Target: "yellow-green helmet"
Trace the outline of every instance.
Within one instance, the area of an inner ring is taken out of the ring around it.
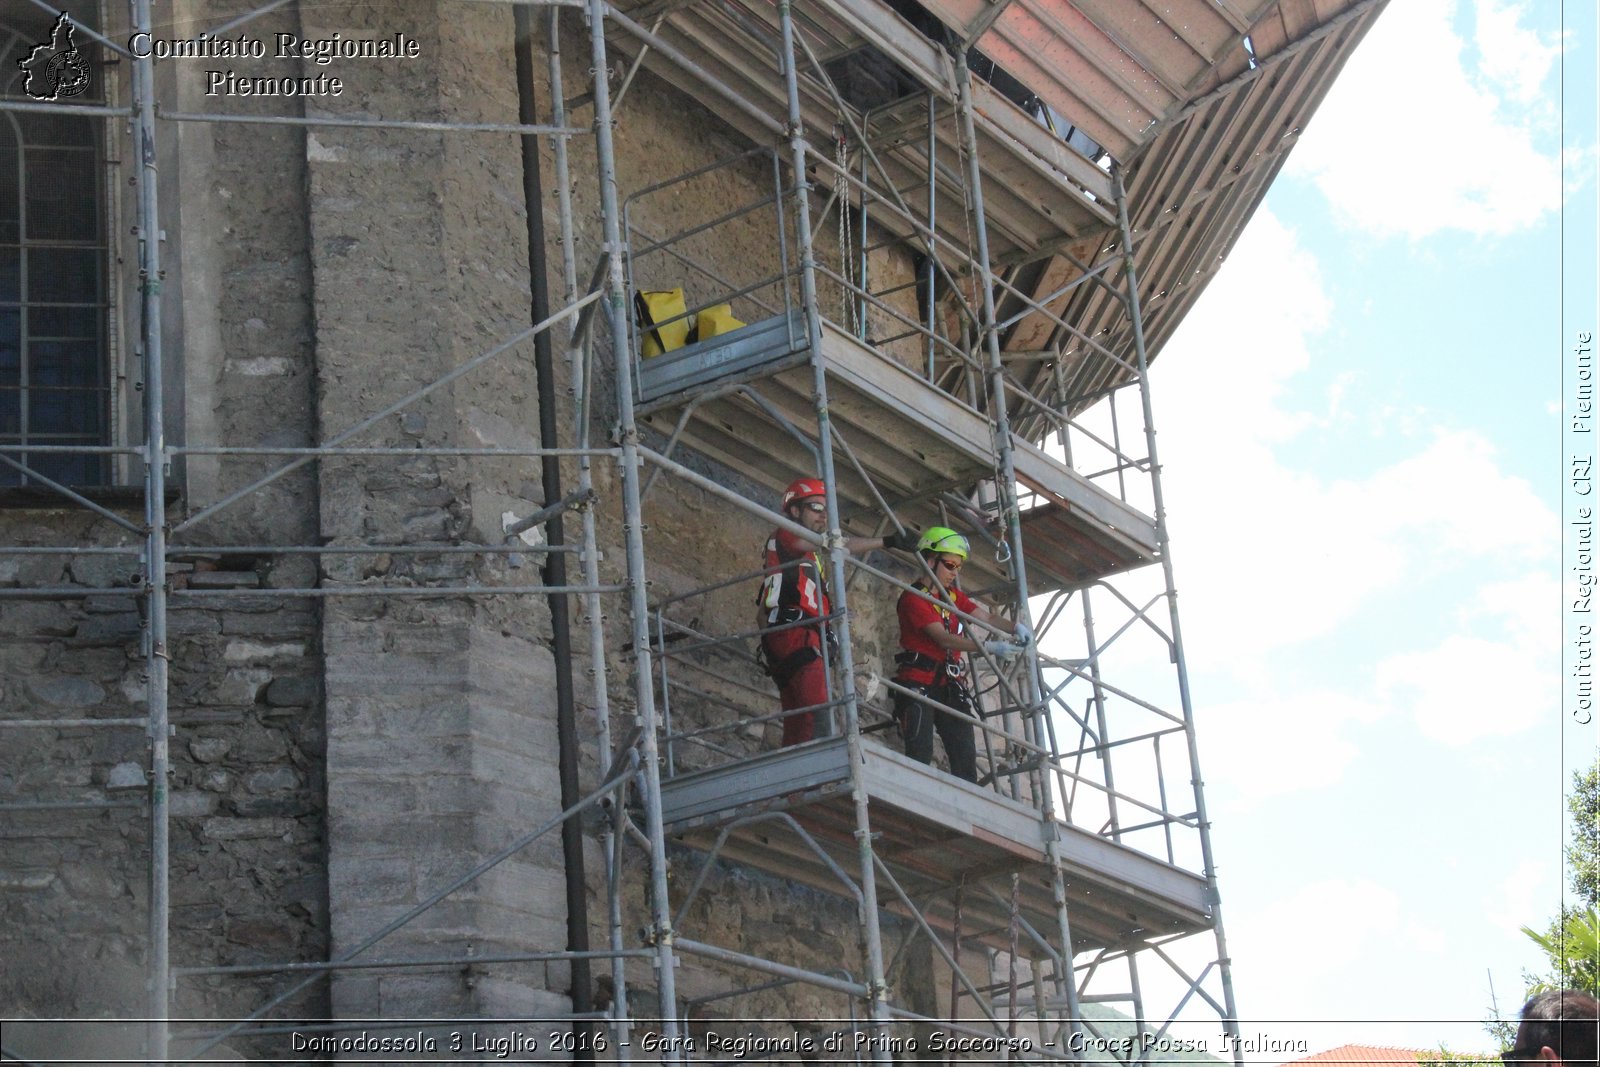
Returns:
[[[941,526],[932,526],[923,531],[917,543],[917,551],[924,553],[947,554],[957,556],[964,560],[968,558],[969,550],[969,542],[965,536],[950,528]]]

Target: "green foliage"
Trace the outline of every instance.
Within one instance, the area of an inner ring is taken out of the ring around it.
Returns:
[[[1449,1050],[1443,1043],[1437,1050],[1419,1054],[1417,1060],[1419,1067],[1501,1067],[1497,1054],[1462,1053]]]
[[[1569,868],[1569,884],[1576,903],[1554,919],[1543,934],[1525,926],[1520,929],[1545,953],[1548,970],[1542,976],[1523,972],[1527,987],[1525,999],[1544,991],[1561,988],[1576,988],[1600,994],[1600,757],[1587,770],[1574,773],[1567,804],[1573,823],[1565,855]],[[1497,1018],[1485,1027],[1503,1049],[1511,1046],[1516,1022]]]
[[[1550,933],[1542,934],[1525,925],[1521,930],[1545,952],[1551,968],[1551,975],[1536,982],[1528,991],[1529,995],[1560,988],[1577,989],[1593,992],[1600,991],[1600,911],[1592,905],[1587,911],[1573,912],[1557,923]]]
[[[1574,773],[1573,788],[1567,799],[1568,809],[1574,821],[1573,837],[1565,853],[1571,870],[1571,887],[1580,907],[1595,908],[1600,905],[1600,758],[1587,771]]]
[[[1508,1050],[1514,1046],[1517,1023],[1513,1021],[1499,1018],[1491,1018],[1484,1023],[1484,1028],[1494,1042],[1494,1047],[1502,1052]]]

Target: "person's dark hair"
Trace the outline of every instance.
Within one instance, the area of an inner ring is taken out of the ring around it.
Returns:
[[[1514,1049],[1516,1059],[1533,1060],[1543,1046],[1551,1048],[1568,1067],[1597,1067],[1597,1031],[1600,1027],[1600,1004],[1594,996],[1577,990],[1549,990],[1530,999],[1522,1010],[1522,1021],[1518,1029]]]

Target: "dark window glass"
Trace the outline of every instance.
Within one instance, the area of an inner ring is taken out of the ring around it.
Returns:
[[[15,243],[20,239],[20,204],[19,167],[21,158],[18,148],[14,129],[5,116],[0,116],[0,242]]]
[[[73,338],[98,339],[101,313],[98,308],[88,307],[50,306],[31,308],[29,315],[29,331],[31,336],[42,338],[69,339]],[[5,310],[0,308],[0,328],[3,328]]]
[[[0,248],[0,304],[8,304],[14,306],[21,300],[21,251],[16,246]]]
[[[100,250],[91,248],[85,249],[50,247],[34,247],[28,251],[26,272],[29,303],[96,303],[100,287],[99,282]]]
[[[51,149],[29,148],[28,153],[29,169],[26,213],[29,238],[36,241],[95,242],[99,235],[99,209],[95,196],[97,181],[93,152],[76,149]]]
[[[99,425],[98,408],[100,399],[98,391],[36,387],[30,391],[30,419],[46,429],[34,427],[29,435],[35,443],[53,445],[92,444]]]
[[[40,446],[86,447],[107,444],[109,398],[106,338],[107,292],[101,119],[61,113],[0,112],[0,452],[38,474],[66,485],[102,485],[109,467],[102,456],[30,452]],[[0,94],[23,97],[24,81],[15,61],[49,36],[53,12],[7,3],[0,30]],[[106,71],[86,27],[92,26],[84,0],[64,0],[76,24],[73,44],[90,58],[91,89],[73,100],[88,104],[102,99]],[[23,484],[24,474],[0,462],[0,486]]]
[[[19,117],[25,143],[35,146],[66,146],[93,149],[94,128],[73,116],[56,113],[23,113]]]
[[[0,386],[14,387],[20,384],[21,360],[21,327],[19,310],[14,309],[0,309]]]
[[[96,389],[101,385],[97,344],[92,341],[35,341],[30,346],[30,385],[36,388],[47,387],[70,387],[80,389]]]

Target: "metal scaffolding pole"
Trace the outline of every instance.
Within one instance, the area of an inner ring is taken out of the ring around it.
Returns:
[[[584,597],[584,619],[588,632],[588,651],[596,724],[596,745],[599,752],[613,755],[612,729],[608,681],[603,666],[605,659],[604,605],[596,589],[600,583],[598,540],[595,510],[592,505],[581,509],[583,582],[591,591]],[[613,1022],[613,1057],[622,1062],[629,1060],[628,1009],[620,887],[621,864],[617,853],[622,840],[614,817],[606,820],[600,838],[600,850],[605,869],[607,942],[612,952],[610,972],[614,995],[608,1012]],[[569,134],[562,133],[551,136],[555,170],[565,303],[570,306],[579,299],[569,160]],[[567,320],[566,351],[573,405],[573,426],[577,447],[585,448],[589,437],[591,399],[587,375],[590,359],[576,320]],[[567,108],[562,76],[561,9],[553,6],[548,12],[546,39],[552,125],[568,129]],[[587,494],[594,492],[592,456],[584,452],[578,458],[578,491]]]
[[[848,603],[846,560],[848,555],[841,525],[838,489],[835,478],[825,366],[822,355],[822,323],[816,288],[817,269],[811,228],[806,141],[799,89],[797,32],[790,0],[779,0],[782,41],[781,58],[786,90],[788,135],[793,176],[800,259],[801,301],[806,320],[818,425],[818,456],[826,492],[829,587],[837,600],[839,643],[839,669],[835,673],[841,688],[844,729],[851,767],[851,786],[861,878],[862,902],[860,912],[866,956],[866,985],[868,989],[868,1014],[880,1034],[890,1025],[867,791],[861,779],[862,755]],[[873,1045],[874,1062],[889,1063],[890,1055],[884,1041]]]
[[[148,55],[131,59],[138,202],[136,228],[139,250],[139,288],[141,296],[141,342],[144,358],[144,513],[143,594],[147,607],[142,651],[145,661],[150,756],[149,783],[148,956],[146,966],[148,988],[147,1055],[155,1063],[167,1060],[170,983],[170,856],[168,672],[166,554],[166,447],[162,345],[162,273],[160,253],[162,230],[158,208],[153,59]],[[130,19],[137,31],[147,32],[151,25],[150,0],[130,0]]]
[[[996,327],[995,281],[988,253],[987,232],[971,90],[971,74],[964,51],[956,60],[959,122],[969,184],[980,282],[982,287],[983,339],[986,348],[990,412],[999,462],[997,491],[1007,544],[1011,548],[1018,621],[1029,621],[1028,587],[1017,498],[1016,479],[998,331]],[[1036,798],[1051,869],[1052,893],[1061,941],[1058,981],[1071,1025],[1076,1029],[1080,1013],[1072,970],[1072,941],[1063,864],[1047,775],[1040,775],[1040,795]],[[1025,648],[1026,665],[1025,702],[1035,708],[1043,691],[1036,640]],[[1037,724],[1039,716],[1024,709],[1030,721]]]
[[[1161,479],[1148,374],[1148,365],[1126,193],[1120,166],[1113,169],[1118,223],[1125,262],[1127,289],[1127,303],[1137,361],[1157,539],[1169,613],[1178,689],[1190,764],[1203,869],[1210,905],[1225,1012],[1223,1030],[1233,1038],[1233,1056],[1236,1067],[1243,1067],[1243,1055],[1239,1043],[1238,1016],[1227,949],[1198,756],[1192,702],[1182,641],[1173,567]]]
[[[658,722],[654,698],[639,472],[639,434],[635,418],[630,344],[626,318],[630,304],[623,262],[625,251],[613,136],[605,28],[606,0],[589,0],[588,11],[594,91],[594,123],[597,165],[607,261],[605,307],[615,370],[623,491],[624,527],[635,671],[636,714],[642,733],[639,741],[645,824],[651,858],[651,904],[662,1034],[669,1061],[679,1060],[675,960],[661,804]]]

